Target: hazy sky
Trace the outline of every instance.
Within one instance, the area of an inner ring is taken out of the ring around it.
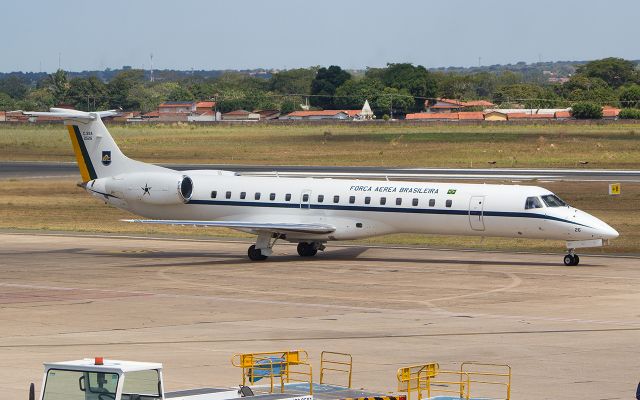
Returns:
[[[408,0],[376,1],[329,0],[317,1],[291,0],[208,0],[108,0],[99,2],[87,0],[6,0],[0,8],[0,32],[2,36],[0,71],[52,71],[57,69],[60,53],[62,69],[74,71],[113,68],[129,65],[138,68],[149,68],[149,54],[154,53],[154,66],[159,69],[206,69],[283,68],[335,64],[348,68],[382,66],[389,62],[411,62],[429,67],[478,65],[480,56],[483,65],[538,61],[585,60],[614,56],[640,60],[640,0],[511,0],[455,1]]]

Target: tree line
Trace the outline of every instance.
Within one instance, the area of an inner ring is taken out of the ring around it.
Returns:
[[[0,110],[24,109],[43,110],[58,104],[69,104],[80,110],[119,109],[147,112],[156,109],[161,102],[169,101],[216,100],[219,111],[225,112],[237,109],[277,109],[284,113],[300,109],[301,104],[308,103],[314,109],[359,109],[367,99],[377,116],[423,111],[426,99],[443,98],[467,100],[486,99],[505,108],[520,106],[531,108],[557,108],[586,103],[597,106],[607,105],[633,109],[640,109],[640,72],[635,62],[617,58],[607,58],[579,65],[566,83],[548,83],[541,76],[534,77],[507,70],[495,73],[486,71],[467,73],[426,70],[423,66],[406,63],[392,63],[383,68],[369,68],[363,73],[353,74],[337,66],[304,68],[281,71],[266,78],[231,72],[215,77],[192,76],[169,81],[149,82],[143,70],[124,70],[107,82],[95,76],[69,78],[65,71],[59,70],[33,83],[25,82],[19,75],[9,75],[0,80]],[[625,111],[626,115],[635,115],[636,111]]]

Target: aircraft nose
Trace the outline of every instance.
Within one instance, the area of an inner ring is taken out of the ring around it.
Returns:
[[[605,223],[603,223],[603,226],[598,230],[600,231],[603,238],[604,239],[614,239],[618,237],[619,233],[613,228]]]

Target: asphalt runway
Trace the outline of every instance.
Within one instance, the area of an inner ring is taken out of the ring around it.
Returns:
[[[245,255],[249,242],[114,236],[0,233],[0,392],[3,400],[24,400],[32,380],[40,392],[42,362],[101,356],[109,358],[163,362],[168,390],[207,386],[233,386],[240,383],[241,373],[229,363],[232,355],[239,352],[304,349],[309,352],[317,381],[320,351],[327,350],[354,354],[354,386],[386,392],[395,390],[397,367],[435,361],[444,369],[456,369],[461,361],[470,360],[511,364],[513,371],[512,399],[601,399],[632,398],[640,375],[640,260],[635,257],[583,256],[579,267],[562,266],[561,255],[333,245],[313,259],[299,259],[293,245],[278,245],[268,262],[249,262]]]
[[[274,166],[215,164],[159,164],[166,167],[179,170],[202,169],[221,169],[235,171],[243,175],[262,176],[295,176],[300,177],[378,179],[404,180],[419,181],[451,179],[478,180],[501,180],[524,181],[530,180],[555,181],[595,181],[618,182],[640,182],[640,170],[600,170],[584,168],[568,169],[514,169],[496,168],[484,169],[402,168],[360,167],[304,166]],[[0,162],[0,179],[54,177],[72,177],[79,176],[76,162],[46,162],[16,161],[14,162]]]

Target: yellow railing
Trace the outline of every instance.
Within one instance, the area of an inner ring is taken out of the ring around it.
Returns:
[[[294,364],[285,364],[286,370],[284,374],[286,377],[287,382],[299,382],[308,383],[309,387],[309,395],[313,395],[313,381],[312,366],[305,362],[301,362]],[[305,370],[296,370],[295,368],[301,368]]]
[[[270,382],[270,393],[273,393],[274,389],[274,378],[280,378],[280,389],[281,393],[284,393],[284,363],[278,359],[270,358],[255,358],[255,365],[251,367],[248,374],[249,376],[249,382],[252,386],[258,379],[268,378]]]
[[[505,386],[506,395],[503,399],[510,400],[512,371],[511,367],[506,364],[483,363],[475,362],[463,362],[460,367],[460,372],[465,372],[471,377],[470,382],[475,384],[501,386]]]
[[[277,359],[282,359],[282,363],[277,360],[271,364],[282,364],[282,368],[287,374],[289,370],[288,365],[296,365],[302,363],[307,363],[308,359],[308,353],[303,350],[294,350],[292,351],[261,352],[238,354],[234,355],[231,360],[232,365],[236,367],[242,368],[242,384],[246,386],[248,373],[253,368],[255,368],[258,361],[272,358]],[[251,385],[256,378],[251,378]],[[286,381],[289,382],[289,376],[286,376]],[[254,377],[257,375],[255,374],[250,374]],[[259,370],[262,366],[258,365]]]
[[[420,400],[420,393],[419,389],[420,383],[420,377],[429,377],[434,378],[437,374],[439,370],[439,365],[436,363],[425,363],[427,364],[414,365],[398,369],[397,373],[398,387],[398,392],[407,392],[407,400],[411,400],[412,393],[418,392],[418,400]]]
[[[326,371],[342,373],[343,372],[347,374],[348,388],[351,388],[352,380],[352,373],[353,359],[351,355],[346,353],[324,351],[321,353],[320,370],[320,384],[326,384],[325,373]]]
[[[470,377],[467,372],[439,370],[435,377],[425,373],[420,373],[418,388],[418,399],[421,400],[426,391],[426,398],[430,398],[435,394],[452,394],[462,399],[470,400]],[[449,385],[453,385],[454,388],[449,388]]]
[[[462,362],[459,371],[440,370],[438,363],[430,363],[399,368],[397,372],[398,392],[407,392],[406,400],[411,400],[412,395],[419,400],[430,398],[435,394],[453,394],[462,399],[470,399],[473,395],[478,397],[483,385],[492,386],[504,386],[507,395],[500,399],[510,400],[512,371],[510,366],[506,364],[500,364],[469,362]],[[483,398],[499,399],[496,397],[490,397],[482,395]]]

